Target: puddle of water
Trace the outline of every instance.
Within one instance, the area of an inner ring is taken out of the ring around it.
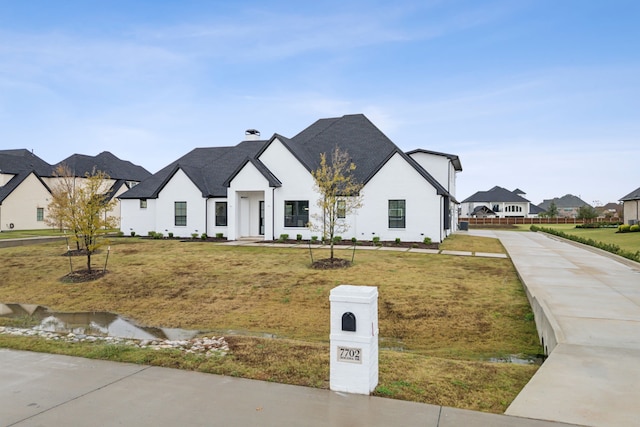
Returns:
[[[538,365],[542,365],[547,356],[541,355],[509,355],[509,356],[494,358],[489,358],[488,361],[496,363],[510,363],[519,364]]]
[[[176,340],[187,340],[195,337],[200,331],[169,328],[146,327],[139,325],[132,321],[115,314],[106,312],[96,312],[74,313],[53,312],[43,306],[23,304],[0,304],[0,316],[3,317],[23,319],[32,329],[52,332],[67,333],[145,340],[145,339]]]

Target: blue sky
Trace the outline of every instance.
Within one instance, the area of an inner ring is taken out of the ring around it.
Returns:
[[[320,118],[363,112],[404,151],[420,148],[460,155],[464,171],[458,175],[458,200],[497,185],[525,190],[533,203],[571,193],[590,203],[615,201],[640,186],[640,2],[616,0],[356,1],[274,2],[252,1],[0,1],[0,148],[31,148],[43,159],[53,164],[74,153],[93,155],[106,150],[155,172],[195,147],[233,145],[243,139],[245,129],[256,128],[266,139],[276,132],[291,137]]]

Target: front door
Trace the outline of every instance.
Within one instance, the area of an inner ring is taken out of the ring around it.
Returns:
[[[265,210],[264,201],[260,200],[262,201],[259,201],[259,235],[264,235],[265,233],[265,229],[264,231],[265,226],[264,222],[265,218]]]

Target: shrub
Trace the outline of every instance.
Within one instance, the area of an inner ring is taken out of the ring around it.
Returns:
[[[432,239],[430,237],[426,237],[423,239],[423,243],[429,245],[432,243]]]
[[[208,237],[209,236],[205,233],[202,233],[201,238],[202,240],[206,240]]]
[[[623,224],[618,227],[618,231],[622,233],[628,232],[631,231],[631,226],[627,224]]]
[[[120,231],[118,231],[117,234],[118,237],[122,237],[124,236],[124,232]]]
[[[198,233],[191,233],[192,240],[193,239],[197,239],[198,237]]]
[[[352,243],[356,243],[357,241],[356,237],[352,237],[351,240]]]
[[[631,226],[630,227],[630,232],[636,232],[640,231],[640,225],[636,224]]]
[[[169,238],[173,238],[174,237],[174,233],[173,232],[169,232],[168,235]]]
[[[318,241],[318,236],[314,236],[316,235],[312,236],[311,237],[311,241],[315,243],[316,242]]]
[[[302,234],[297,234],[296,236],[296,240],[299,241],[303,240],[302,239]]]
[[[130,233],[131,237],[135,237],[136,233],[135,231],[131,231]]]
[[[380,243],[380,237],[378,236],[374,236],[372,239],[372,240],[375,245],[379,245]]]
[[[215,236],[218,239],[222,239],[223,237],[223,233],[216,233]]]
[[[289,234],[281,234],[278,240],[281,242],[283,242],[287,240],[288,240],[289,236]]]
[[[154,239],[162,239],[164,237],[163,233],[162,233],[156,232],[158,233],[154,233],[152,237]]]
[[[333,241],[334,243],[338,243],[342,241],[342,236],[334,236]]]
[[[395,238],[395,244],[399,244],[401,243],[401,239],[399,238]]]
[[[148,237],[155,237],[153,236],[157,233],[154,231],[148,231]]]

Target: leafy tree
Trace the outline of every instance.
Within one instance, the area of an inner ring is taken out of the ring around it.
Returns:
[[[356,166],[350,159],[348,153],[336,147],[331,154],[330,162],[325,152],[321,154],[320,167],[311,173],[314,179],[314,188],[320,195],[316,205],[321,208],[321,214],[313,214],[309,226],[312,230],[322,232],[323,240],[330,242],[330,258],[334,259],[334,237],[346,232],[349,228],[347,218],[363,205],[363,199],[360,193],[363,186],[352,176]]]
[[[61,228],[72,230],[72,238],[76,243],[78,249],[84,249],[87,259],[87,271],[91,274],[91,256],[100,248],[108,243],[105,237],[108,230],[115,227],[116,221],[114,217],[108,215],[117,202],[109,199],[107,193],[110,186],[109,177],[106,173],[94,170],[92,174],[86,174],[84,179],[78,182],[67,166],[61,166],[54,172],[57,179],[51,190],[51,201],[48,207],[48,222]]]
[[[592,206],[588,205],[582,205],[578,210],[577,217],[575,218],[580,219],[584,219],[588,220],[593,219],[598,217],[598,214],[596,210]]]
[[[550,218],[555,218],[558,216],[559,212],[557,207],[555,203],[555,201],[551,201],[551,202],[547,211],[547,216]]]

